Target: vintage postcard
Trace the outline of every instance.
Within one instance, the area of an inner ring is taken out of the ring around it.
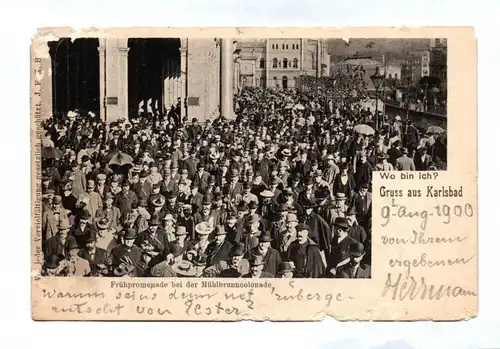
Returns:
[[[76,33],[69,28],[43,28],[33,37],[31,48],[32,317],[36,320],[319,320],[328,314],[340,320],[460,320],[478,315],[477,208],[477,46],[473,28],[415,28],[93,28]]]

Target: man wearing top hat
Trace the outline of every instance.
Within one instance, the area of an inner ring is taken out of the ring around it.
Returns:
[[[71,235],[69,233],[71,227],[67,219],[60,219],[58,226],[58,231],[56,235],[48,239],[45,248],[45,259],[48,260],[51,256],[56,255],[62,258],[65,256],[67,256],[69,243],[76,243],[75,238]]]
[[[209,245],[206,250],[207,260],[206,264],[208,268],[209,267],[223,260],[227,259],[231,250],[233,246],[230,242],[226,241],[226,233],[225,229],[223,225],[216,225],[213,233],[214,239]]]
[[[328,184],[329,189],[332,194],[333,192],[333,184],[336,176],[340,171],[340,169],[335,162],[335,158],[333,154],[328,154],[327,157],[327,166],[323,177]]]
[[[42,233],[46,241],[57,234],[58,230],[59,221],[62,219],[70,220],[70,212],[62,207],[62,197],[58,195],[53,196],[52,203],[42,210]]]
[[[414,160],[408,156],[409,152],[408,148],[404,147],[401,150],[402,154],[398,159],[397,157],[395,168],[399,171],[414,171],[416,170],[414,162]]]
[[[80,194],[78,198],[77,205],[78,208],[88,210],[92,218],[95,218],[95,215],[98,209],[102,208],[103,202],[101,196],[95,190],[95,184],[94,180],[90,179],[87,183],[87,191]]]
[[[264,231],[259,235],[258,239],[258,245],[247,252],[247,257],[254,255],[259,255],[263,257],[264,265],[263,271],[270,274],[274,277],[278,270],[279,265],[281,262],[281,257],[279,252],[275,249],[271,247],[271,243],[273,240],[269,232]]]
[[[351,207],[345,212],[345,216],[347,220],[349,227],[350,227],[348,233],[352,238],[358,242],[359,242],[364,245],[367,241],[367,235],[365,230],[362,226],[358,224],[357,217],[357,213],[355,209],[355,207]]]
[[[96,247],[96,242],[97,240],[95,231],[87,236],[85,247],[80,249],[78,253],[78,256],[85,259],[89,262],[90,269],[92,273],[95,273],[99,265],[105,265],[108,260],[108,254],[106,250]]]
[[[212,204],[212,200],[210,196],[204,194],[201,209],[194,216],[195,223],[198,224],[204,221],[208,222],[211,217],[213,219],[211,215]]]
[[[331,250],[330,254],[327,259],[327,276],[332,277],[336,275],[337,268],[349,262],[349,249],[351,244],[356,242],[348,233],[350,227],[348,223],[346,218],[340,217],[336,219],[334,227],[335,231],[333,239],[331,243]]]
[[[252,185],[250,182],[247,182],[243,183],[243,191],[241,194],[241,201],[248,205],[251,201],[252,201],[258,202],[258,197],[252,193],[251,192]]]
[[[284,203],[280,203],[277,208],[276,213],[270,223],[270,233],[273,240],[276,244],[281,235],[286,231],[287,222],[286,220],[289,210],[288,205]],[[277,246],[272,246],[275,247]]]
[[[144,250],[150,252],[151,257],[154,257],[164,252],[165,248],[167,248],[169,243],[166,232],[158,228],[161,222],[157,214],[153,214],[148,222],[148,229],[137,234],[134,244]]]
[[[297,236],[297,239],[291,243],[288,249],[287,260],[294,263],[296,277],[303,278],[317,278],[323,276],[325,269],[325,264],[321,255],[319,246],[309,236],[310,229],[309,226],[303,223],[299,223],[295,228]]]
[[[193,184],[197,186],[200,192],[204,192],[207,186],[208,186],[210,174],[206,171],[205,170],[205,163],[204,159],[200,159],[200,160],[197,166],[197,170],[196,172],[191,179]]]
[[[131,186],[131,190],[135,192],[139,200],[147,200],[149,197],[151,193],[152,189],[152,184],[148,181],[147,180],[148,175],[147,171],[142,170],[139,174],[139,182],[135,183]]]
[[[203,277],[216,277],[237,278],[249,273],[250,267],[248,260],[244,258],[245,251],[244,250],[244,246],[241,242],[232,247],[228,257],[226,260],[222,260],[213,265],[206,268],[203,272]]]
[[[314,210],[317,206],[314,200],[304,199],[304,201],[300,203],[304,210],[303,222],[309,227],[309,236],[314,242],[318,244],[320,250],[325,256],[329,254],[330,248],[331,235],[331,230],[327,223],[321,216],[314,212]]]
[[[249,259],[250,268],[250,272],[246,274],[242,275],[242,278],[274,278],[274,275],[271,274],[264,271],[264,265],[265,263],[263,257],[260,255],[251,255]]]
[[[371,213],[372,201],[372,194],[368,191],[369,183],[364,183],[354,195],[351,201],[349,206],[355,208],[357,221],[361,226],[366,227],[369,217]]]
[[[126,260],[130,260],[135,267],[140,260],[142,255],[142,250],[134,244],[136,233],[134,229],[128,228],[123,236],[123,243],[119,245],[113,249],[110,256],[112,265],[115,269]]]
[[[74,276],[81,277],[90,274],[91,270],[90,266],[88,261],[78,256],[79,248],[78,244],[74,241],[69,241],[67,246],[68,252],[67,256],[59,262],[59,265],[57,269],[57,274],[63,274],[66,276]]]
[[[91,221],[91,217],[90,213],[86,210],[81,210],[77,216],[71,228],[70,233],[73,236],[80,247],[84,247],[87,238],[92,232],[96,232],[98,230],[95,226]]]
[[[349,251],[350,258],[349,262],[339,267],[336,273],[336,278],[353,278],[358,279],[367,278],[371,278],[371,267],[363,263],[362,260],[364,256],[364,245],[358,242],[350,244]]]
[[[228,200],[234,204],[237,204],[240,199],[243,192],[243,188],[242,183],[239,182],[239,175],[240,175],[237,169],[233,169],[231,172],[230,182],[226,184],[226,185],[223,190],[223,192],[228,198]]]
[[[191,186],[190,195],[186,203],[191,205],[193,215],[200,210],[201,210],[203,201],[203,195],[200,191],[197,185],[193,182],[191,182]]]
[[[120,210],[121,217],[126,217],[126,215],[132,212],[134,206],[138,205],[138,200],[137,196],[134,192],[130,190],[130,182],[126,178],[122,184],[122,190],[116,195],[115,200],[116,207]]]
[[[102,218],[106,218],[109,222],[110,228],[120,230],[121,228],[120,220],[121,216],[120,211],[114,204],[114,195],[110,192],[106,192],[104,199],[104,204],[102,208],[97,210],[95,219],[98,220]]]
[[[349,201],[350,200],[355,189],[356,185],[353,175],[349,171],[349,165],[346,163],[344,163],[339,166],[340,168],[340,173],[338,173],[334,181],[333,186],[333,193],[344,193]]]

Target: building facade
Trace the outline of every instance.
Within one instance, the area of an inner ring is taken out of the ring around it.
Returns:
[[[430,75],[439,78],[442,86],[447,86],[447,39],[442,39],[437,38],[431,39],[430,64]]]
[[[236,61],[234,85],[235,89],[250,86],[290,89],[298,87],[299,76],[304,75],[319,77],[330,75],[330,57],[328,53],[325,40],[321,39],[288,38],[280,39],[271,39],[257,39],[238,42],[238,56]]]
[[[404,61],[401,65],[401,78],[404,83],[409,84],[418,83],[422,77],[431,75],[430,69],[430,65],[431,55],[429,50],[422,50],[408,53]]]
[[[233,106],[233,80],[236,42],[231,39],[210,38],[198,39],[176,38],[80,38],[73,41],[69,38],[63,38],[47,43],[47,53],[43,60],[42,64],[45,69],[42,80],[44,105],[41,118],[48,118],[53,115],[65,115],[68,111],[77,109],[84,112],[93,112],[101,119],[109,123],[123,117],[127,119],[142,112],[158,112],[163,113],[180,104],[182,116],[201,120],[212,119],[220,115],[230,118],[234,117]]]

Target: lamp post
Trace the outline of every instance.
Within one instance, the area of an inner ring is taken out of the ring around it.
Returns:
[[[379,67],[377,66],[374,74],[370,76],[370,78],[375,88],[376,92],[376,108],[375,112],[376,117],[375,122],[375,130],[378,130],[379,123],[378,116],[378,90],[384,78],[384,75],[380,74]]]

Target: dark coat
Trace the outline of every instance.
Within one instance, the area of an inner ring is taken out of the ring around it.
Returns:
[[[96,270],[97,265],[102,264],[106,264],[108,256],[106,250],[99,248],[96,247],[94,258],[92,259],[90,254],[88,250],[85,248],[81,249],[78,253],[78,256],[88,261],[92,272]]]
[[[220,246],[216,246],[214,242],[210,243],[208,247],[206,252],[207,256],[207,262],[206,266],[209,267],[223,260],[227,260],[233,246],[231,243],[225,240]]]
[[[128,190],[130,191],[126,194],[125,195],[122,191],[116,195],[115,201],[116,207],[120,210],[121,216],[121,217],[125,217],[128,213],[132,212],[132,209],[133,205],[138,203],[138,198],[135,192],[131,190]]]
[[[163,253],[165,249],[169,244],[166,232],[162,230],[158,229],[155,234],[155,239],[152,238],[149,229],[139,233],[136,238],[134,244],[140,247],[147,242],[154,246],[154,252]]]
[[[135,267],[140,260],[142,256],[142,251],[138,246],[133,245],[129,249],[125,244],[120,244],[111,251],[112,267],[116,267],[122,263],[120,260],[126,256],[132,260],[132,262]]]
[[[367,278],[371,278],[371,268],[370,266],[363,263],[360,263],[357,270],[355,275],[353,274],[354,268],[354,266],[350,263],[348,263],[338,268],[336,275],[337,278],[353,278],[358,279]]]
[[[269,273],[262,271],[260,276],[258,277],[261,278],[274,278],[275,276]],[[253,277],[251,273],[249,273],[242,276],[240,277],[244,278],[251,278]]]
[[[354,178],[351,173],[347,173],[347,181],[344,185],[341,180],[341,173],[338,173],[335,178],[333,185],[333,193],[344,193],[348,199],[352,196],[352,192],[355,190],[355,186],[356,184]]]
[[[89,222],[87,223],[84,230],[81,229],[79,222],[75,222],[71,228],[69,234],[74,237],[79,247],[81,248],[85,247],[86,243],[86,240],[89,235],[97,232],[97,229],[94,224],[93,224]]]
[[[318,246],[321,251],[326,251],[327,254],[330,250],[330,243],[331,229],[328,225],[326,221],[319,215],[314,212],[312,212],[310,216],[306,217],[305,222],[310,229],[309,236]]]
[[[349,251],[350,245],[356,241],[351,236],[347,235],[341,242],[338,242],[336,235],[332,241],[331,252],[327,259],[327,270],[334,268],[336,268],[339,263],[349,258],[350,254]]]
[[[68,248],[70,242],[76,242],[75,238],[73,236],[69,235],[67,237],[64,244],[62,244],[58,235],[55,235],[47,240],[46,247],[45,255],[45,259],[48,261],[50,256],[54,255],[61,256],[67,256]]]
[[[278,251],[271,247],[270,246],[267,252],[263,259],[264,261],[264,267],[263,272],[270,273],[274,278],[277,273],[280,263],[282,262],[280,254]],[[260,254],[256,246],[247,252],[247,260],[251,256]]]
[[[296,267],[296,277],[311,278],[317,278],[323,275],[325,271],[325,267],[321,257],[318,245],[310,239],[303,245],[302,245],[297,241],[292,242],[287,252],[289,261],[293,261]]]

